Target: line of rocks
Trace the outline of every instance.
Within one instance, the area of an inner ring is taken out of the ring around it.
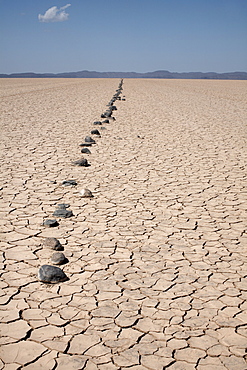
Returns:
[[[64,248],[61,244],[58,239],[52,237],[48,237],[43,240],[43,246],[56,251],[52,254],[51,259],[52,265],[42,265],[38,272],[38,279],[44,283],[53,284],[69,280],[69,279],[62,269],[54,265],[62,265],[68,263],[68,260],[62,252]],[[115,93],[107,105],[107,108],[105,112],[101,114],[101,118],[105,118],[105,121],[96,121],[92,124],[100,126],[102,131],[106,128],[102,126],[103,122],[107,124],[111,121],[115,121],[115,117],[112,116],[113,112],[117,110],[117,107],[113,104],[118,100],[126,101],[125,96],[121,97],[123,86],[123,80],[122,78]],[[59,218],[68,218],[73,216],[73,212],[69,209],[70,205],[68,204],[62,203],[57,205],[55,211],[53,212],[53,216]],[[90,136],[86,136],[83,143],[78,146],[82,147],[81,153],[86,154],[91,154],[89,147],[92,147],[97,142]],[[89,167],[90,165],[86,158],[81,158],[71,163],[75,166]],[[59,226],[57,219],[48,219],[43,222],[43,226],[51,228]],[[82,189],[80,192],[80,196],[89,198],[94,196],[89,189]],[[76,186],[77,182],[74,180],[64,180],[62,183],[63,186]],[[95,135],[95,138],[100,138],[102,133],[97,129],[91,130],[91,135]]]

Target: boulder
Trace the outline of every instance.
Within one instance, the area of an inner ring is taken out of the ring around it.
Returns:
[[[52,219],[47,219],[43,222],[43,226],[50,227],[55,227],[59,225],[60,224],[56,221],[58,220]]]
[[[38,279],[43,282],[46,283],[50,283],[52,284],[62,282],[68,280],[68,278],[64,272],[58,267],[53,266],[49,265],[42,265],[39,270],[38,273]]]
[[[55,254],[54,252],[51,258],[51,262],[56,265],[59,265],[64,264],[68,262],[68,260],[63,253],[59,252],[55,252]]]
[[[61,251],[64,250],[63,246],[61,244],[58,239],[57,239],[53,237],[48,237],[44,239],[43,240],[43,246],[50,248],[57,251]]]
[[[81,159],[80,159],[76,161],[73,162],[74,165],[88,167],[89,165],[87,159],[83,158]]]

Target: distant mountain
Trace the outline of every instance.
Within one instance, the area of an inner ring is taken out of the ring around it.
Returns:
[[[186,72],[182,73],[174,72],[170,72],[165,70],[161,70],[157,71],[144,73],[130,72],[102,72],[90,71],[84,70],[84,71],[61,73],[54,74],[50,73],[35,73],[31,72],[25,73],[0,74],[0,78],[142,78],[165,79],[209,79],[232,80],[247,80],[247,72],[233,72],[225,73],[205,72],[207,73],[199,72]]]

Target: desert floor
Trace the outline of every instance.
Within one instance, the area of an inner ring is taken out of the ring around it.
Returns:
[[[240,370],[246,369],[247,319],[247,274],[246,191],[247,81],[169,80],[124,80],[122,96],[126,95],[126,101],[116,101],[115,121],[99,126],[93,125],[105,110],[120,81],[116,79],[2,79],[0,87],[1,105],[1,218],[1,286],[0,305],[1,330],[0,368],[5,370],[28,369],[63,369],[111,370],[115,369]],[[56,284],[46,284],[39,281],[37,275],[40,265],[50,264],[53,251],[42,244],[45,237],[57,237],[69,262],[61,267],[70,280]],[[91,163],[89,167],[72,166],[72,162],[82,157],[80,143],[97,127],[102,135],[84,156]],[[53,228],[43,227],[44,220],[54,218],[52,214],[59,203],[69,203],[74,216],[67,219],[58,219],[60,226]],[[94,198],[82,198],[78,192],[83,188],[88,188],[93,192]],[[66,179],[75,179],[79,185],[73,187],[61,185]]]

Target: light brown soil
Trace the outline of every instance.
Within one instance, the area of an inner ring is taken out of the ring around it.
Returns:
[[[85,369],[89,370],[138,369],[202,370],[207,369],[247,369],[245,351],[247,340],[246,323],[247,319],[246,286],[247,261],[246,208],[246,155],[247,81],[169,80],[124,80],[123,91],[127,101],[117,101],[116,120],[104,125],[106,130],[92,124],[100,118],[119,83],[119,79],[1,79],[1,206],[0,210],[2,275],[0,285],[0,332],[1,336],[0,369],[45,369]],[[45,285],[36,278],[39,267],[50,262],[53,251],[41,244],[44,237],[57,237],[64,247],[64,253],[69,262],[62,267],[70,280],[54,285]],[[42,226],[43,220],[51,218],[57,203],[69,203],[74,216],[67,219],[59,219],[59,226],[51,229]],[[92,153],[81,155],[79,144],[97,127],[102,133],[90,149]],[[82,157],[89,159],[90,167],[76,167],[71,164]],[[94,198],[82,198],[78,192],[83,188],[88,188],[94,193]],[[60,184],[66,179],[75,179],[79,184],[75,187],[65,187]]]

